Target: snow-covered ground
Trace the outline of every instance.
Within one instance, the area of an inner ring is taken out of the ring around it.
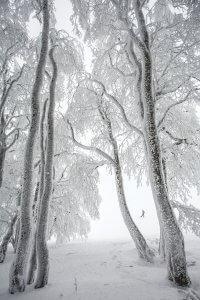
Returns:
[[[61,246],[50,245],[50,252],[51,262],[49,283],[47,287],[38,290],[34,290],[33,286],[29,286],[24,293],[9,295],[7,290],[8,286],[8,276],[10,264],[13,258],[13,254],[11,250],[6,259],[5,263],[0,265],[0,300],[18,299],[27,300],[54,300],[58,299],[75,300],[172,300],[186,299],[183,292],[170,284],[166,278],[166,269],[164,264],[161,264],[157,261],[153,266],[139,261],[132,241],[110,241],[102,242],[98,242],[74,242]],[[193,282],[193,288],[200,291],[200,242],[198,240],[186,242],[187,256],[189,263],[189,273]]]

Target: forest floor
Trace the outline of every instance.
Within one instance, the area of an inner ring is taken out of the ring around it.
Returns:
[[[184,294],[184,290],[178,289],[166,279],[166,266],[158,261],[153,265],[139,261],[132,241],[108,241],[106,242],[74,242],[61,246],[50,245],[50,261],[51,259],[49,285],[42,289],[34,290],[33,286],[27,287],[24,293],[12,295],[8,295],[8,280],[10,264],[14,256],[11,249],[8,254],[5,263],[0,265],[0,300],[20,299],[23,300],[86,300],[171,300],[188,299]],[[200,242],[198,240],[186,242],[187,256],[189,267],[189,274],[192,279],[194,289],[199,292],[200,290]]]

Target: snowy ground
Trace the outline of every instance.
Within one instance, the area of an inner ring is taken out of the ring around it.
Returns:
[[[9,266],[13,258],[12,252],[9,253],[4,264],[0,264],[0,300],[18,299],[27,300],[54,300],[58,299],[75,300],[172,300],[186,299],[182,291],[177,289],[167,281],[165,265],[160,265],[158,261],[153,267],[138,261],[136,252],[131,241],[116,241],[110,242],[76,242],[61,246],[50,245],[50,251],[51,263],[49,283],[47,287],[39,290],[34,290],[33,286],[29,286],[24,293],[9,295],[7,291]],[[186,244],[187,248],[187,258],[190,263],[189,272],[193,282],[193,288],[200,291],[200,244],[198,241],[192,242]]]

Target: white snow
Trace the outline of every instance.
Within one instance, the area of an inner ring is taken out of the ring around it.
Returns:
[[[164,264],[160,264],[158,260],[153,266],[147,263],[144,263],[138,260],[136,251],[132,241],[120,241],[76,242],[72,242],[66,245],[60,246],[50,245],[50,273],[49,284],[43,289],[34,290],[33,286],[28,286],[25,292],[12,295],[8,295],[8,276],[10,264],[13,259],[12,249],[9,251],[4,264],[0,264],[0,300],[20,299],[23,300],[54,300],[58,299],[75,300],[174,300],[180,300],[185,298],[181,289],[178,289],[166,279],[166,269]],[[199,272],[200,274],[200,244],[198,240],[186,242],[187,257],[192,266],[189,266],[189,273],[193,282],[193,287],[200,292]],[[192,265],[193,260],[196,265]]]

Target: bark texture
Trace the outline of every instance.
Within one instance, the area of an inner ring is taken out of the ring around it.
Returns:
[[[31,107],[32,111],[30,128],[27,140],[25,153],[24,164],[23,186],[21,202],[20,234],[19,241],[15,258],[10,270],[9,291],[12,294],[16,292],[23,292],[25,289],[25,277],[29,244],[31,233],[31,204],[32,192],[33,170],[33,164],[35,140],[36,140],[39,123],[39,98],[43,79],[44,75],[44,71],[48,49],[49,27],[49,5],[48,0],[43,0],[42,3],[43,25],[42,34],[41,48],[38,65],[37,65],[35,81],[33,87],[31,99]]]
[[[190,280],[187,273],[183,236],[181,232],[170,204],[166,187],[163,173],[161,152],[160,147],[155,119],[155,97],[153,91],[153,87],[152,64],[148,32],[145,24],[145,20],[139,0],[135,0],[135,13],[138,25],[138,29],[140,37],[140,43],[138,43],[137,38],[133,36],[135,43],[138,47],[139,52],[142,59],[142,81],[141,83],[142,99],[144,109],[143,130],[147,151],[147,158],[151,185],[154,198],[156,205],[157,212],[164,236],[165,242],[166,256],[168,271],[168,278],[180,286],[186,286],[190,285]]]
[[[119,154],[118,147],[117,143],[112,131],[112,127],[111,122],[106,112],[105,113],[99,105],[99,111],[108,129],[109,137],[109,139],[112,145],[115,165],[114,164],[115,180],[119,205],[122,216],[125,224],[136,246],[137,251],[140,258],[148,262],[152,263],[153,261],[154,253],[149,247],[144,237],[133,220],[127,205],[126,198],[124,190],[124,186],[123,181],[121,166],[119,158]]]
[[[27,277],[27,284],[32,284],[34,281],[37,268],[37,261],[36,242],[37,242],[36,238],[36,234],[37,220],[39,212],[39,207],[43,192],[44,186],[44,177],[45,157],[45,129],[44,131],[45,125],[45,120],[47,105],[48,99],[46,99],[43,106],[43,110],[41,119],[40,124],[40,149],[41,157],[39,171],[40,181],[38,181],[36,186],[34,199],[33,208],[32,207],[33,213],[33,227],[34,229],[32,243],[33,243],[30,256],[28,272]]]
[[[0,246],[0,263],[3,263],[5,259],[7,251],[7,249],[9,242],[10,241],[14,231],[14,226],[17,219],[17,214],[15,214],[12,219],[9,225],[8,231],[7,232],[4,237]]]
[[[20,227],[20,218],[19,215],[16,222],[15,230],[14,243],[13,245],[14,249],[14,253],[16,253],[17,249],[17,247],[19,239]]]
[[[45,161],[44,182],[44,187],[39,209],[38,222],[37,224],[36,237],[37,262],[38,266],[35,288],[41,288],[45,286],[48,282],[49,264],[49,254],[47,244],[47,234],[48,216],[49,204],[51,197],[52,193],[53,181],[53,168],[54,146],[54,120],[55,98],[55,92],[57,76],[57,66],[53,55],[55,47],[52,47],[49,52],[49,57],[53,67],[53,73],[50,85],[49,98],[48,120],[47,139],[47,145]]]
[[[2,112],[0,127],[0,188],[2,187],[3,179],[3,174],[5,161],[6,149],[6,142],[5,125],[5,121],[3,113]]]
[[[33,234],[31,252],[29,262],[28,270],[27,275],[27,284],[31,284],[34,282],[36,270],[37,270],[37,266],[36,247],[36,230],[37,214],[37,205],[39,190],[39,185],[40,187],[39,180],[36,185],[34,199],[32,210],[33,212]]]

